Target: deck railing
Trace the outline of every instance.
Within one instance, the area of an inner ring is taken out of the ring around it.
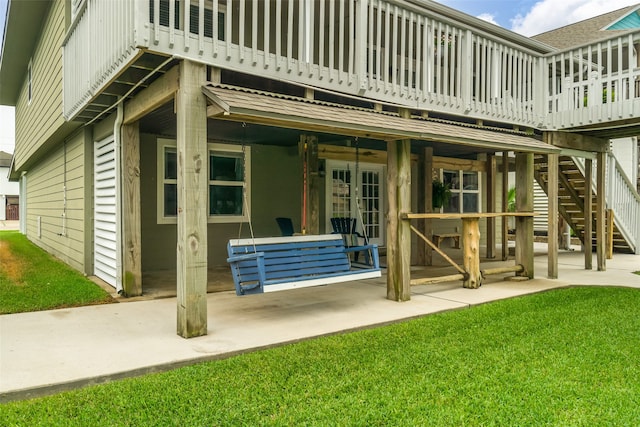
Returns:
[[[125,68],[136,53],[134,38],[136,5],[136,1],[120,1],[86,0],[82,7],[77,11],[72,24],[63,43],[63,75],[64,117],[69,120],[75,118],[91,99],[99,95],[105,84]],[[110,102],[112,97],[103,95],[106,102]]]
[[[640,73],[636,51],[640,44],[640,32],[558,52],[535,51],[414,3],[400,0],[141,0],[121,1],[87,0],[75,19],[64,44],[65,117],[72,118],[142,50],[189,59],[219,67],[352,95],[414,108],[543,129],[559,129],[627,118],[640,113]]]
[[[565,128],[626,119],[640,114],[640,71],[637,50],[640,46],[640,32],[621,36],[615,36],[603,41],[547,55],[549,82],[547,124],[550,128]]]

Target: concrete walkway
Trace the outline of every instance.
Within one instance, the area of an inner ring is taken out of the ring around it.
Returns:
[[[254,296],[240,297],[228,292],[208,294],[209,327],[207,336],[186,340],[176,335],[176,298],[171,298],[0,316],[0,402],[49,394],[64,390],[150,372],[165,370],[195,362],[220,358],[243,352],[324,335],[370,327],[453,309],[460,309],[487,302],[577,284],[630,286],[640,288],[640,276],[630,272],[640,270],[640,256],[616,254],[613,260],[607,260],[607,272],[584,271],[582,252],[565,252],[560,254],[560,280],[545,280],[547,270],[546,257],[536,257],[537,279],[522,282],[504,281],[500,276],[492,276],[479,290],[462,289],[460,282],[414,287],[411,302],[398,303],[387,300],[385,278]]]

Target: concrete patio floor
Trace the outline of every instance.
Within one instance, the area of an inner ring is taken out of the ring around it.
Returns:
[[[502,276],[492,276],[477,290],[464,289],[459,282],[413,287],[411,301],[399,303],[386,300],[386,277],[376,279],[238,298],[233,292],[208,293],[208,335],[187,340],[176,335],[176,298],[168,298],[0,316],[0,402],[33,397],[126,377],[171,369],[176,367],[305,339],[391,323],[447,310],[460,309],[492,301],[573,285],[616,285],[640,288],[640,277],[630,272],[640,270],[640,256],[619,254],[607,262],[607,272],[584,271],[584,254],[577,252],[561,252],[559,259],[559,280],[546,280],[547,264],[546,255],[535,258],[536,279],[522,282],[505,281]],[[490,267],[504,264],[497,262],[482,264]],[[414,268],[411,273],[419,274],[421,270]]]

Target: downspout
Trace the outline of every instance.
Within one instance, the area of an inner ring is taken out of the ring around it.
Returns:
[[[123,294],[122,277],[122,267],[123,263],[122,244],[123,227],[122,224],[122,215],[124,210],[122,206],[121,187],[121,167],[122,163],[121,146],[121,129],[124,117],[124,111],[123,102],[118,101],[117,109],[113,132],[114,138],[114,144],[116,164],[115,176],[116,198],[116,286],[116,290],[118,294]]]

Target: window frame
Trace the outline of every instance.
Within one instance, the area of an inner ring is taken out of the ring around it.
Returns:
[[[445,205],[440,208],[441,213],[482,213],[482,173],[474,170],[464,170],[440,169],[439,173],[440,181],[444,183],[444,176],[445,172],[452,173],[457,173],[460,184],[460,188],[456,189],[450,189],[452,196],[455,194],[459,195],[458,208],[457,212],[449,212],[445,211]],[[477,210],[472,212],[464,211],[464,194],[477,194]],[[464,183],[464,173],[475,173],[477,176],[477,190],[465,190],[463,185]]]
[[[212,142],[208,143],[207,174],[207,219],[208,223],[234,223],[249,222],[249,217],[251,210],[251,147],[245,146]],[[243,211],[242,215],[212,215],[209,211],[210,207],[209,198],[211,185],[225,185],[245,187],[246,199],[243,195]],[[167,148],[177,150],[176,140],[159,138],[157,142],[157,156],[156,160],[157,168],[157,204],[156,211],[158,224],[177,224],[177,216],[165,216],[164,193],[165,184],[177,184],[177,179],[168,179],[164,177],[165,162],[165,155]],[[210,177],[209,165],[212,154],[217,153],[231,153],[235,154],[244,152],[244,180],[240,183],[237,181],[227,181],[211,180]]]

